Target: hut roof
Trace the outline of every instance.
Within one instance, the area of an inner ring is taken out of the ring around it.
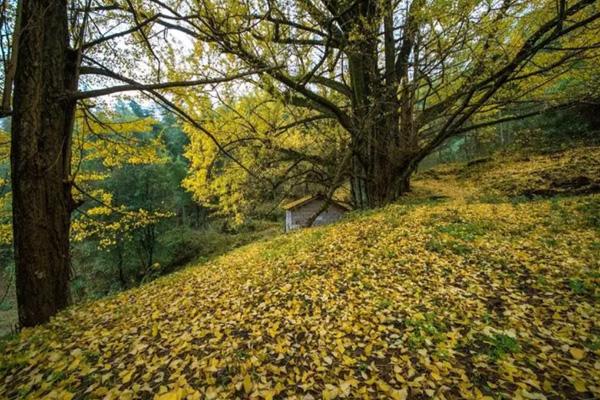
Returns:
[[[282,205],[282,208],[286,210],[291,210],[299,207],[316,200],[324,200],[327,198],[321,194],[316,194],[314,195],[309,195]],[[353,210],[350,206],[344,203],[331,199],[331,203],[336,205],[348,211]]]

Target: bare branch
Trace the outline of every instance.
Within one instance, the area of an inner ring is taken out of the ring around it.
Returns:
[[[266,68],[261,70],[248,71],[224,77],[182,81],[176,81],[150,84],[134,83],[81,92],[78,92],[68,96],[69,99],[79,100],[108,95],[116,93],[131,91],[142,91],[197,86],[222,83],[270,71]],[[90,67],[81,67],[81,74],[95,74],[109,76],[106,72],[96,68]]]

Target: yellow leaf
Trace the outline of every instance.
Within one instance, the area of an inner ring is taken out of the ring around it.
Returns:
[[[268,329],[267,330],[269,334],[271,337],[275,337],[279,328],[280,323],[278,322],[276,322],[273,326]]]
[[[91,394],[97,397],[103,397],[108,393],[108,389],[105,387],[99,387],[94,390],[93,391]]]
[[[209,360],[209,364],[207,368],[206,366],[206,371],[211,372],[215,372],[218,370],[219,360],[214,358],[213,358]]]
[[[127,383],[130,382],[134,371],[127,371],[129,372],[122,373],[120,374],[123,383]]]
[[[199,400],[201,399],[201,395],[200,392],[196,391],[193,391],[192,393],[187,396],[186,400]]]
[[[74,394],[66,391],[62,391],[60,394],[59,399],[62,400],[71,400],[74,396]]]
[[[205,393],[206,397],[207,400],[209,400],[216,399],[218,395],[216,388],[211,386],[207,388]]]
[[[250,375],[245,375],[243,382],[243,385],[245,393],[248,394],[252,391],[253,384],[251,379]]]
[[[522,390],[521,393],[522,396],[527,399],[536,400],[545,400],[547,399],[546,396],[540,393],[529,392],[525,390]]]
[[[408,394],[408,388],[404,388],[399,390],[395,389],[393,389],[389,392],[390,396],[393,400],[404,400],[407,398]]]
[[[174,390],[160,395],[156,395],[153,400],[180,400],[180,395],[179,397],[180,392],[178,390]]]
[[[580,379],[575,379],[573,383],[574,386],[577,392],[585,392],[586,390],[586,386],[584,382]]]
[[[322,394],[322,396],[323,400],[331,400],[335,399],[338,395],[338,392],[336,388],[333,388],[329,389],[325,389]]]
[[[343,364],[349,366],[354,365],[356,362],[356,360],[355,360],[351,357],[344,355],[343,358]]]
[[[578,348],[572,347],[569,350],[572,357],[577,360],[580,360],[584,358],[586,353],[585,352],[584,350]]]

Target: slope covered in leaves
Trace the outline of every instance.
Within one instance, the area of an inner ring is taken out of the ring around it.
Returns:
[[[306,230],[249,245],[216,259],[113,297],[69,309],[45,326],[27,330],[0,345],[0,398],[91,399],[97,398],[240,399],[474,398],[584,399],[600,396],[600,265],[600,195],[573,198],[492,204],[456,200],[394,205],[375,212],[356,214],[333,226]]]
[[[450,182],[454,182],[454,188],[461,187],[463,192],[465,187],[471,187],[471,195],[492,201],[496,197],[547,197],[559,195],[589,194],[600,192],[600,147],[594,146],[569,149],[548,154],[530,154],[496,157],[476,160],[470,163],[462,164],[446,164],[423,173],[418,176],[421,185],[430,189]]]

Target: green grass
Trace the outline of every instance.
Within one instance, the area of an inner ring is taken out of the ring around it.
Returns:
[[[488,353],[493,360],[497,360],[501,359],[507,355],[516,353],[520,351],[521,347],[519,343],[516,338],[503,334],[494,334],[491,338],[486,341],[489,346]]]

